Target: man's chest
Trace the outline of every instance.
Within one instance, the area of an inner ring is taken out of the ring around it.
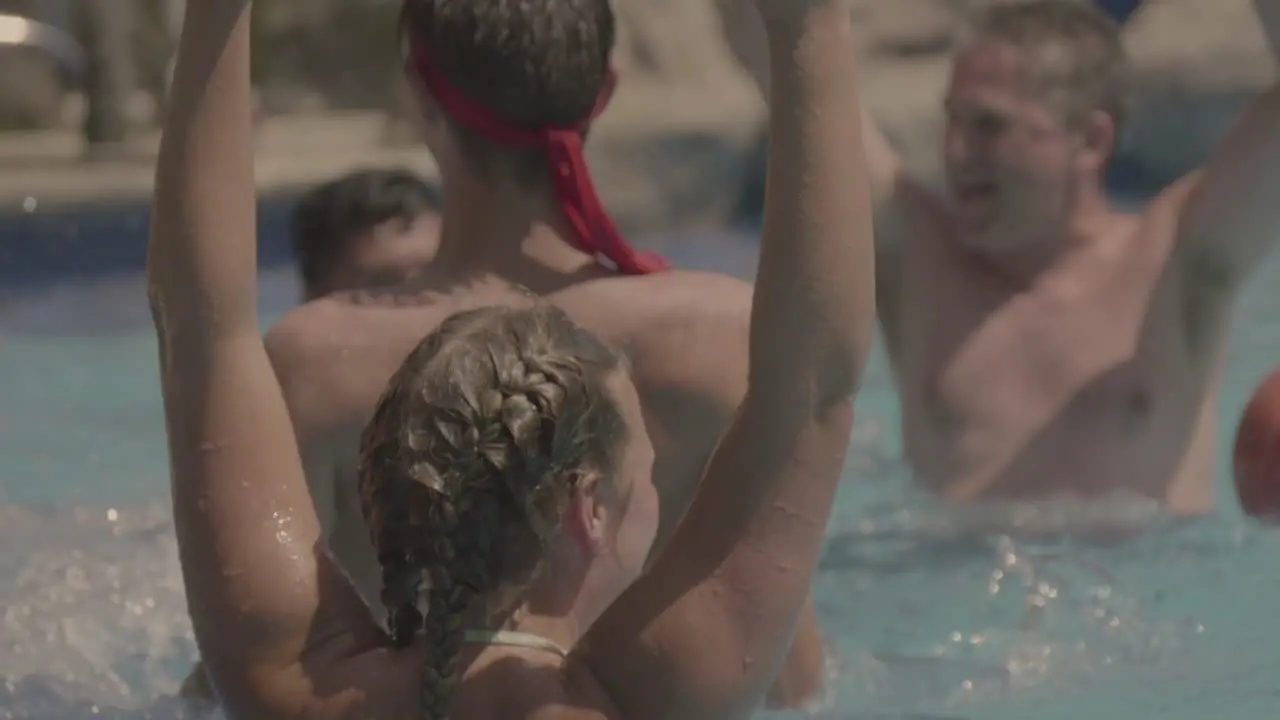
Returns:
[[[937,467],[923,469],[931,475],[948,476],[967,471],[1000,475],[1017,470],[1044,472],[1046,458],[1059,465],[1068,460],[1112,456],[1112,464],[1160,440],[1162,429],[1176,417],[1192,414],[1199,383],[1186,336],[1185,312],[1176,292],[1159,274],[1145,274],[1128,267],[1098,265],[1082,269],[1077,282],[1039,284],[1017,292],[1006,292],[979,275],[933,268],[909,281],[894,333],[907,448],[916,459]]]

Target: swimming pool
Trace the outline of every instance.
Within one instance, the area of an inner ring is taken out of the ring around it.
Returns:
[[[897,409],[884,356],[875,357],[862,398],[847,475],[816,590],[823,627],[838,648],[836,695],[818,717],[1011,720],[1071,718],[1263,720],[1280,716],[1280,685],[1273,663],[1280,643],[1279,535],[1241,519],[1228,485],[1220,485],[1221,516],[1191,524],[1154,524],[1139,540],[1113,545],[1024,540],[972,532],[908,490],[897,433]],[[153,342],[140,272],[146,220],[141,207],[0,219],[0,623],[0,718],[183,717],[183,708],[160,698],[174,691],[194,654],[168,512],[166,465]],[[1280,359],[1280,289],[1280,257],[1261,269],[1239,311],[1221,420],[1225,448],[1244,400],[1263,373]],[[274,319],[294,302],[297,290],[283,245],[284,201],[264,206],[262,316]],[[755,248],[740,237],[710,237],[659,247],[678,263],[750,274]]]

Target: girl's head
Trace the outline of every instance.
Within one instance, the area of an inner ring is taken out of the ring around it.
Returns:
[[[428,653],[424,708],[427,717],[442,717],[447,707],[463,630],[501,627],[523,612],[552,617],[570,617],[586,628],[640,572],[657,528],[657,499],[651,480],[652,454],[635,391],[621,358],[555,308],[542,304],[526,309],[486,308],[456,314],[420,343],[392,379],[362,437],[360,483],[363,508],[383,570],[383,599],[393,640],[405,645],[422,629]]]

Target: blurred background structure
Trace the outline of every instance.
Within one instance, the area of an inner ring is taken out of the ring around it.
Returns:
[[[8,30],[0,29],[0,211],[16,209],[31,198],[58,205],[120,200],[144,201],[149,191],[150,165],[182,0],[0,0],[0,12],[10,19]],[[750,217],[757,211],[762,105],[732,46],[735,29],[723,23],[718,0],[619,0],[621,92],[593,138],[590,155],[602,194],[626,227],[638,232],[724,224],[737,216]],[[430,175],[430,161],[414,143],[414,113],[400,77],[393,23],[400,3],[390,0],[257,0],[256,5],[256,73],[263,113],[260,171],[264,191],[286,190],[332,176],[357,164],[407,164]],[[1138,107],[1115,171],[1123,183],[1157,185],[1198,164],[1244,99],[1268,81],[1273,71],[1247,0],[1080,0],[1097,2],[1127,24],[1127,39],[1137,70]],[[938,104],[951,45],[963,14],[978,4],[1008,0],[856,0],[853,18],[861,39],[866,99],[910,163],[927,172],[937,154]],[[16,17],[36,21],[43,32],[20,34],[12,25]]]

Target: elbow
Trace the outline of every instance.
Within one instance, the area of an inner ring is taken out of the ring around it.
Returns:
[[[819,366],[815,379],[816,391],[820,412],[851,402],[859,392],[869,353],[869,340],[861,336],[848,344],[838,344],[830,349],[827,356]]]
[[[815,640],[811,643],[797,642],[770,690],[766,702],[766,708],[773,711],[792,710],[804,710],[819,696],[824,688],[826,669],[825,657],[820,642]]]
[[[869,355],[873,319],[869,317],[864,321],[851,324],[839,332],[829,333],[824,341],[814,345],[808,360],[802,360],[801,366],[794,369],[803,375],[804,366],[808,366],[808,382],[816,416],[825,417],[843,408],[851,407],[855,398],[860,390]]]

